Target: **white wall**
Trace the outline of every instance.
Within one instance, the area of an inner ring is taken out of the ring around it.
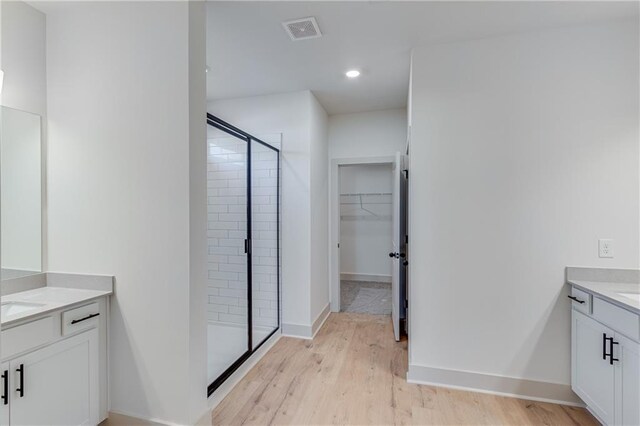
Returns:
[[[391,269],[392,263],[388,255],[392,248],[392,223],[391,218],[392,208],[391,204],[392,198],[390,194],[385,196],[363,196],[361,201],[359,197],[345,196],[341,197],[340,246],[340,274],[352,274],[369,276],[364,278],[375,280],[391,280]],[[374,165],[350,165],[340,167],[340,194],[371,193],[391,193],[393,184],[392,173],[392,166],[388,164],[378,164]],[[363,207],[379,216],[372,221],[369,213],[360,209],[359,202],[363,202]]]
[[[635,268],[639,267],[638,22],[625,21],[437,45],[415,49],[413,56],[412,127],[410,193],[410,376],[419,377],[420,367],[471,372],[564,384],[570,383],[570,310],[564,278],[565,265]],[[616,258],[598,259],[597,238],[614,238]],[[437,379],[427,373],[422,379]]]
[[[328,175],[329,171],[328,164],[328,116],[324,109],[314,96],[310,97],[310,172],[311,194],[311,267],[310,273],[311,283],[311,303],[310,320],[312,324],[321,315],[329,303],[328,242]]]
[[[186,418],[189,423],[193,424],[201,418],[209,403],[203,390],[208,386],[207,361],[207,346],[206,300],[207,292],[206,282],[207,246],[206,231],[207,227],[206,198],[206,185],[207,167],[206,152],[207,124],[202,118],[206,113],[206,33],[207,27],[205,2],[188,2],[188,57],[189,69],[188,73],[189,103],[189,210],[189,247],[189,257],[190,267],[188,296],[189,300],[189,356],[187,364],[189,380],[186,396],[188,401]]]
[[[204,263],[206,250],[205,180],[206,152],[204,81],[204,29],[203,10],[186,2],[74,2],[64,5],[53,5],[48,17],[47,40],[49,136],[49,270],[116,275],[116,285],[111,307],[110,336],[110,401],[112,411],[177,423],[191,423],[203,412],[206,402],[206,336]]]
[[[312,196],[312,188],[317,191],[319,178],[311,179],[319,174],[315,165],[312,173],[311,149],[321,152],[322,138],[322,112],[318,111],[313,94],[308,91],[256,97],[210,101],[207,111],[253,135],[282,133],[281,160],[281,192],[282,294],[282,318],[283,328],[291,330],[310,327],[313,320],[312,304],[316,303],[312,298],[322,300],[324,291],[321,285],[329,285],[320,281],[312,281],[312,251],[319,254],[322,249],[312,248],[312,199],[318,195]],[[313,228],[326,226],[319,222]],[[320,247],[315,241],[314,246]]]
[[[407,117],[405,108],[336,115],[329,116],[329,150],[330,158],[393,156],[397,152],[404,152],[406,143],[407,125]]]

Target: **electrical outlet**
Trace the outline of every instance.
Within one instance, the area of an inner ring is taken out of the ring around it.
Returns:
[[[614,253],[613,240],[611,239],[599,239],[598,241],[599,253],[599,257],[602,258],[612,258],[614,257]]]

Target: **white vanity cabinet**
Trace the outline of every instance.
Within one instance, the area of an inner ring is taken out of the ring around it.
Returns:
[[[10,425],[89,425],[96,424],[98,420],[98,381],[98,329],[90,330],[32,352],[11,362],[12,387],[10,382],[11,395],[10,410]]]
[[[96,425],[106,416],[106,394],[106,383],[103,379],[107,374],[101,374],[101,366],[105,365],[106,349],[106,300],[95,301],[49,314],[2,331],[3,335],[3,347],[5,332],[10,339],[15,336],[21,337],[20,341],[33,341],[29,348],[16,345],[3,349],[3,372],[0,424],[13,426],[24,425]],[[33,324],[45,324],[36,328]]]
[[[9,385],[9,377],[10,367],[9,362],[5,362],[0,364],[1,377],[0,378],[0,397],[0,425],[4,426],[9,424],[9,409],[8,405],[10,388]]]
[[[621,335],[615,335],[619,345],[618,357],[620,362],[616,370],[616,381],[619,385],[616,396],[616,410],[618,421],[615,422],[622,425],[640,425],[640,343],[631,340]]]
[[[579,291],[572,291],[573,298],[571,338],[572,370],[572,389],[582,399],[593,414],[606,425],[640,425],[640,346],[638,333],[640,332],[640,316],[592,295]]]
[[[614,336],[613,331],[587,316],[573,309],[572,314],[572,387],[574,391],[587,405],[594,414],[606,424],[614,424],[614,418],[615,368],[613,368],[605,355],[605,336]]]

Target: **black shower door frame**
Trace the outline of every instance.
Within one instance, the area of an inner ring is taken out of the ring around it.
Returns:
[[[207,395],[211,396],[217,388],[221,386],[241,365],[280,329],[281,320],[280,315],[280,150],[267,143],[207,112],[207,124],[221,131],[246,142],[247,146],[247,166],[246,170],[247,188],[247,238],[245,242],[245,253],[247,257],[247,273],[248,345],[247,350],[230,366],[208,386]],[[276,265],[277,283],[276,287],[277,295],[277,327],[268,334],[257,346],[253,347],[253,310],[252,303],[253,299],[252,282],[252,205],[251,191],[252,187],[251,180],[251,142],[255,142],[277,153],[277,193],[276,213],[277,229]]]

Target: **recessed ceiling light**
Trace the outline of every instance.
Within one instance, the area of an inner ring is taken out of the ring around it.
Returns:
[[[345,75],[349,78],[355,78],[359,76],[360,76],[360,71],[356,70],[348,70]]]

